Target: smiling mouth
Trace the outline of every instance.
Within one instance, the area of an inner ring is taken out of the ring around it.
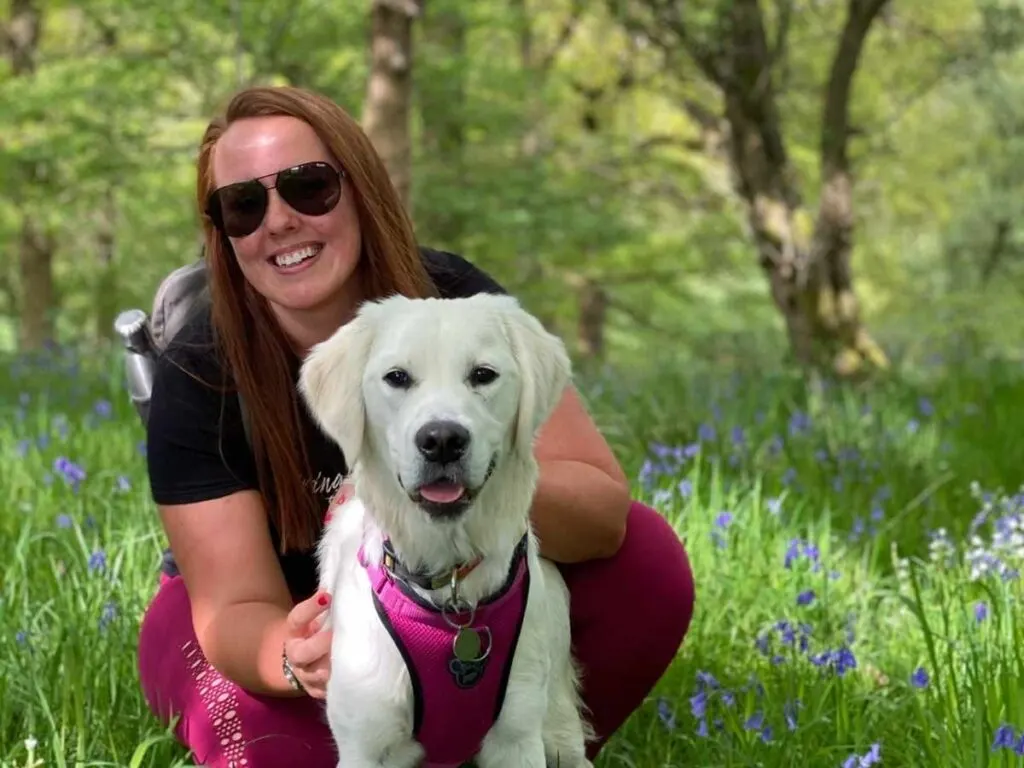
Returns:
[[[323,250],[324,244],[315,244],[274,256],[268,260],[275,266],[281,268],[289,268],[297,266],[316,257]]]
[[[422,483],[417,487],[407,491],[410,499],[418,505],[432,517],[443,519],[451,519],[459,516],[467,509],[491,476],[496,466],[497,458],[496,453],[490,461],[485,477],[478,486],[471,488],[465,485],[462,468],[457,466],[439,467]]]

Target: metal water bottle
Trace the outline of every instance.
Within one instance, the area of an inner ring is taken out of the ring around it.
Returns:
[[[142,309],[130,309],[121,312],[114,321],[114,330],[121,338],[125,348],[125,372],[128,392],[133,405],[145,423],[147,421],[154,374],[156,351],[149,329],[149,317]]]

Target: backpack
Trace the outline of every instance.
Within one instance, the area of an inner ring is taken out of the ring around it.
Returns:
[[[132,403],[143,423],[147,423],[154,371],[157,359],[195,310],[209,302],[208,274],[203,250],[197,260],[172,270],[160,283],[154,295],[151,315],[138,308],[123,310],[114,321],[114,329],[124,345],[126,386]],[[241,395],[237,394],[247,441],[250,435],[250,425]]]

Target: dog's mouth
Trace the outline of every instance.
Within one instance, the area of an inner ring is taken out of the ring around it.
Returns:
[[[466,482],[464,470],[458,465],[430,468],[419,485],[408,491],[410,498],[432,517],[447,519],[456,518],[466,511],[493,473],[497,462],[497,454],[491,458],[484,480],[474,487],[469,486]]]
[[[458,502],[466,495],[467,489],[463,484],[452,480],[444,479],[423,485],[418,488],[418,495],[424,500],[433,504],[452,504]]]

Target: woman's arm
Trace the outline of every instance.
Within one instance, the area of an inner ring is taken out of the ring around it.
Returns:
[[[613,555],[622,543],[631,498],[629,484],[620,465],[574,389],[570,387],[540,432],[534,449],[540,468],[540,477],[531,516],[540,542],[541,554],[551,560],[568,563]]]
[[[200,647],[209,662],[227,678],[252,692],[283,696],[300,695],[289,686],[282,672],[282,648],[289,635],[288,616],[294,605],[270,539],[263,505],[256,491],[246,490],[218,499],[189,504],[159,507],[162,522],[191,601],[193,623]]]

